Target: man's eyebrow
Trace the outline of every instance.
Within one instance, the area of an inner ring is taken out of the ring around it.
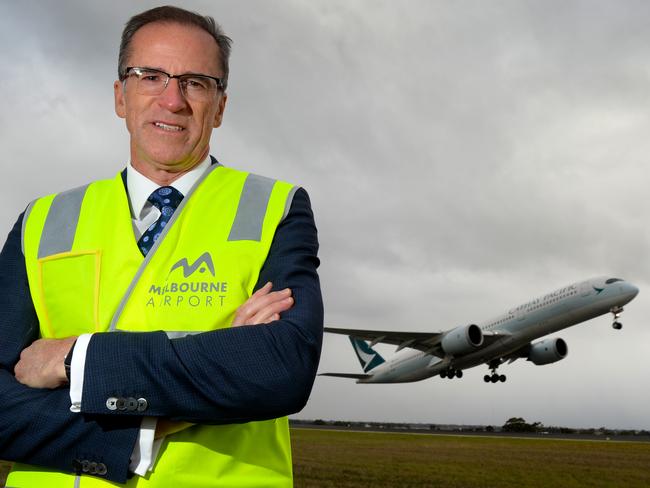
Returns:
[[[138,66],[139,68],[149,70],[154,70],[159,71],[172,76],[183,76],[187,75],[200,76],[205,76],[209,77],[222,79],[224,75],[211,75],[206,73],[190,71],[178,74],[172,74],[160,67],[144,66]]]
[[[166,73],[168,72],[164,69],[160,67],[156,67],[145,65],[141,65],[143,66],[135,66],[142,69],[160,71]]]

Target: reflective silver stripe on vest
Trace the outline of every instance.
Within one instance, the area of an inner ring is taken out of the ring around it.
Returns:
[[[73,243],[79,218],[80,211],[84,196],[88,185],[63,192],[55,196],[51,204],[44,226],[41,236],[38,253],[39,259],[52,255],[64,252],[69,252],[72,248]]]
[[[169,339],[173,339],[185,337],[189,335],[193,335],[202,333],[207,331],[164,331],[168,337]]]
[[[25,239],[26,223],[33,207],[35,200],[31,202],[30,202],[24,212],[23,217],[21,231],[21,247],[23,255],[25,254]]]
[[[262,227],[271,193],[276,180],[253,174],[249,174],[246,179],[241,195],[237,210],[236,216],[227,241],[251,240],[254,241],[261,241]]]
[[[293,186],[290,190],[287,197],[283,214],[281,219],[280,222],[284,221],[288,214],[296,191],[301,187],[297,186]]]
[[[194,335],[209,331],[210,330],[200,331],[189,331],[164,331],[168,338],[171,339],[183,338],[189,335]],[[141,333],[146,333],[146,332],[126,330],[116,328],[110,331],[118,332]]]

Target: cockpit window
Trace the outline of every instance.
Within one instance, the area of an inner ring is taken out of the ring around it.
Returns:
[[[606,284],[611,284],[619,281],[623,281],[622,279],[614,278],[610,278],[605,281]]]

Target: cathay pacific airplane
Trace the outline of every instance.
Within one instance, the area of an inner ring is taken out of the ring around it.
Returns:
[[[486,364],[492,373],[484,375],[484,382],[506,382],[506,376],[497,372],[497,368],[505,362],[511,363],[520,358],[525,358],[537,365],[544,365],[556,362],[566,357],[568,353],[567,343],[559,337],[533,341],[547,335],[607,313],[613,313],[613,329],[622,329],[622,324],[618,320],[624,306],[638,294],[638,288],[619,278],[599,277],[569,285],[510,309],[505,313],[484,323],[464,325],[444,332],[412,332],[345,329],[326,327],[325,332],[348,335],[363,369],[363,373],[322,373],[322,375],[357,379],[357,383],[398,383],[418,381],[437,375],[443,378],[461,378],[465,369]],[[378,343],[397,345],[396,354],[386,362],[372,347]]]

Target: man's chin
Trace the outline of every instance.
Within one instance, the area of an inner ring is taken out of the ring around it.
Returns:
[[[201,162],[203,160],[189,155],[180,156],[164,155],[157,155],[144,159],[144,158],[137,161],[132,161],[134,168],[145,174],[151,171],[163,171],[171,173],[185,172],[191,169]]]

